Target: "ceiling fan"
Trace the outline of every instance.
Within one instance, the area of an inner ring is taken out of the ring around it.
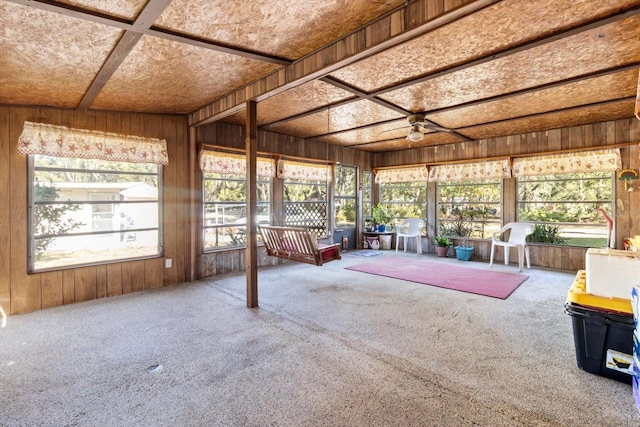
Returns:
[[[443,132],[451,132],[451,130],[434,124],[428,121],[425,121],[424,114],[412,114],[407,116],[407,120],[412,127],[407,136],[406,139],[413,142],[417,142],[423,139],[424,135],[420,128],[436,131]]]

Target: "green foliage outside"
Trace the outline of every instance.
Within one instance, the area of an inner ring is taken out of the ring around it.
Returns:
[[[535,224],[533,233],[527,237],[527,242],[545,243],[561,245],[567,245],[568,243],[566,239],[560,235],[560,226],[540,224]]]
[[[80,209],[80,204],[39,204],[35,206],[33,220],[35,240],[35,252],[36,260],[40,260],[53,241],[55,236],[67,233],[85,224],[81,222],[76,221],[71,218],[63,218],[67,213],[76,211]],[[37,181],[34,187],[34,199],[38,201],[52,202],[58,199],[59,190],[50,181],[50,185],[44,185]]]
[[[379,225],[388,225],[392,223],[393,217],[390,213],[385,206],[379,203],[373,207],[372,214],[374,221]]]

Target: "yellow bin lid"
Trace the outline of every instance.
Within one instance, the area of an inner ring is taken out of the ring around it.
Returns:
[[[633,311],[630,299],[625,299],[613,297],[610,298],[593,295],[586,292],[586,270],[579,270],[569,291],[568,290],[567,303],[572,303],[584,306],[629,314],[633,314]]]

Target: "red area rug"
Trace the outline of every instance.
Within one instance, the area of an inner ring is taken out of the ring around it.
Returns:
[[[527,279],[528,275],[508,273],[465,267],[459,267],[454,265],[394,257],[385,257],[371,262],[345,267],[346,269],[428,285],[491,297],[505,299],[522,283]]]

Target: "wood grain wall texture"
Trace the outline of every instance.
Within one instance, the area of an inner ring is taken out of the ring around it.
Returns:
[[[374,167],[380,167],[407,164],[444,162],[448,161],[529,155],[540,153],[557,152],[587,148],[625,145],[620,148],[623,168],[639,170],[640,166],[640,119],[627,119],[551,130],[484,140],[385,153],[374,154]],[[622,238],[640,234],[640,191],[626,192],[622,182],[616,180],[615,192],[616,210],[614,220],[615,224],[616,248],[623,248]],[[538,267],[568,270],[584,269],[586,248],[563,247],[535,244],[531,246],[531,264]],[[515,197],[515,180],[505,180],[503,207],[506,222],[515,219],[517,207]],[[490,255],[490,242],[482,241],[472,241],[475,248],[473,260],[488,260]],[[517,262],[516,251],[510,251],[510,262]],[[436,234],[432,224],[432,229],[427,231],[432,238]],[[498,260],[502,262],[502,251],[499,251]]]
[[[184,231],[189,229],[188,192],[188,128],[186,116],[69,110],[46,108],[0,107],[0,306],[7,315],[23,313],[55,306],[176,284],[185,281],[190,263],[188,234]],[[169,165],[163,168],[163,211],[164,257],[144,260],[88,266],[27,275],[27,157],[17,153],[17,142],[25,120],[79,128],[166,139],[169,155]],[[165,268],[165,258],[172,258],[172,268]]]

